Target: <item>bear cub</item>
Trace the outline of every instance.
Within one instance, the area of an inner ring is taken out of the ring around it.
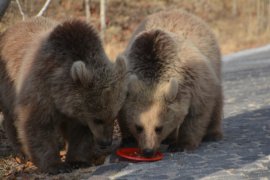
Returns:
[[[122,58],[118,58],[115,63],[110,61],[105,53],[100,39],[97,32],[91,25],[79,20],[68,20],[61,23],[40,17],[21,22],[9,28],[1,35],[0,46],[0,106],[4,116],[4,129],[16,152],[26,156],[43,172],[54,174],[71,171],[73,165],[85,163],[89,165],[95,152],[105,150],[111,146],[114,121],[125,99],[127,90],[126,71],[126,64]],[[62,162],[59,155],[59,135],[65,138],[67,149],[66,161]]]
[[[145,156],[152,156],[159,148],[161,143],[165,141],[169,142],[169,147],[170,151],[192,150],[198,147],[202,140],[218,140],[222,138],[221,124],[223,108],[223,99],[221,81],[221,56],[218,44],[213,34],[208,26],[200,19],[184,11],[174,10],[170,12],[161,12],[148,16],[139,26],[133,35],[124,53],[127,63],[128,69],[131,73],[131,79],[128,86],[128,95],[123,107],[120,111],[119,116],[119,122],[123,139],[123,145],[133,139],[137,141],[139,147]]]

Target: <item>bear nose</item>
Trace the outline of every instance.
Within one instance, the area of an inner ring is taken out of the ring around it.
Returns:
[[[154,150],[150,149],[143,149],[143,155],[146,157],[152,157],[154,154]]]
[[[103,149],[104,148],[109,147],[107,146],[111,146],[112,142],[112,140],[110,139],[105,139],[107,140],[102,140],[98,141],[99,146]]]

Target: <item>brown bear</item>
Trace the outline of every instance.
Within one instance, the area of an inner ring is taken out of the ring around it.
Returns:
[[[223,99],[221,81],[221,56],[218,44],[213,34],[208,26],[200,19],[184,11],[176,10],[168,12],[161,12],[148,16],[139,26],[133,35],[124,53],[126,57],[128,69],[131,73],[131,78],[128,88],[128,94],[124,105],[119,114],[119,122],[123,139],[123,145],[135,137],[140,148],[145,156],[152,156],[157,150],[163,141],[170,141],[170,151],[191,150],[197,147],[203,139],[208,140],[217,140],[222,138],[221,124],[223,108]]]
[[[29,157],[41,171],[53,174],[71,171],[71,164],[87,163],[91,160],[93,151],[107,149],[111,145],[114,121],[125,99],[127,88],[126,64],[122,58],[118,58],[115,63],[110,62],[105,53],[100,39],[96,31],[91,25],[79,20],[68,20],[61,23],[40,17],[21,22],[9,28],[1,35],[0,46],[0,104],[4,117],[4,128],[15,150]],[[61,134],[67,142],[68,150],[65,163],[61,161],[59,154],[59,145],[58,138]]]

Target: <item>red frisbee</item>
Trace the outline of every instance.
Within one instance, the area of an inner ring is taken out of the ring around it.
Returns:
[[[143,156],[140,151],[139,148],[121,148],[116,151],[116,154],[121,157],[131,160],[140,161],[157,161],[163,159],[163,154],[159,152],[155,152],[157,153],[152,157],[148,158]]]

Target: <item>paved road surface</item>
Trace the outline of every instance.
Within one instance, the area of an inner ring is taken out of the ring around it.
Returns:
[[[225,97],[225,114],[223,126],[225,136],[223,140],[218,142],[203,143],[194,153],[165,153],[165,158],[161,161],[153,163],[132,163],[124,161],[117,163],[104,165],[97,168],[91,175],[91,179],[109,178],[126,179],[179,179],[183,180],[198,179],[213,179],[217,180],[226,179],[234,180],[249,179],[270,179],[270,48],[259,51],[253,51],[235,54],[224,58],[223,71],[223,82]],[[90,178],[87,174],[84,178]]]

